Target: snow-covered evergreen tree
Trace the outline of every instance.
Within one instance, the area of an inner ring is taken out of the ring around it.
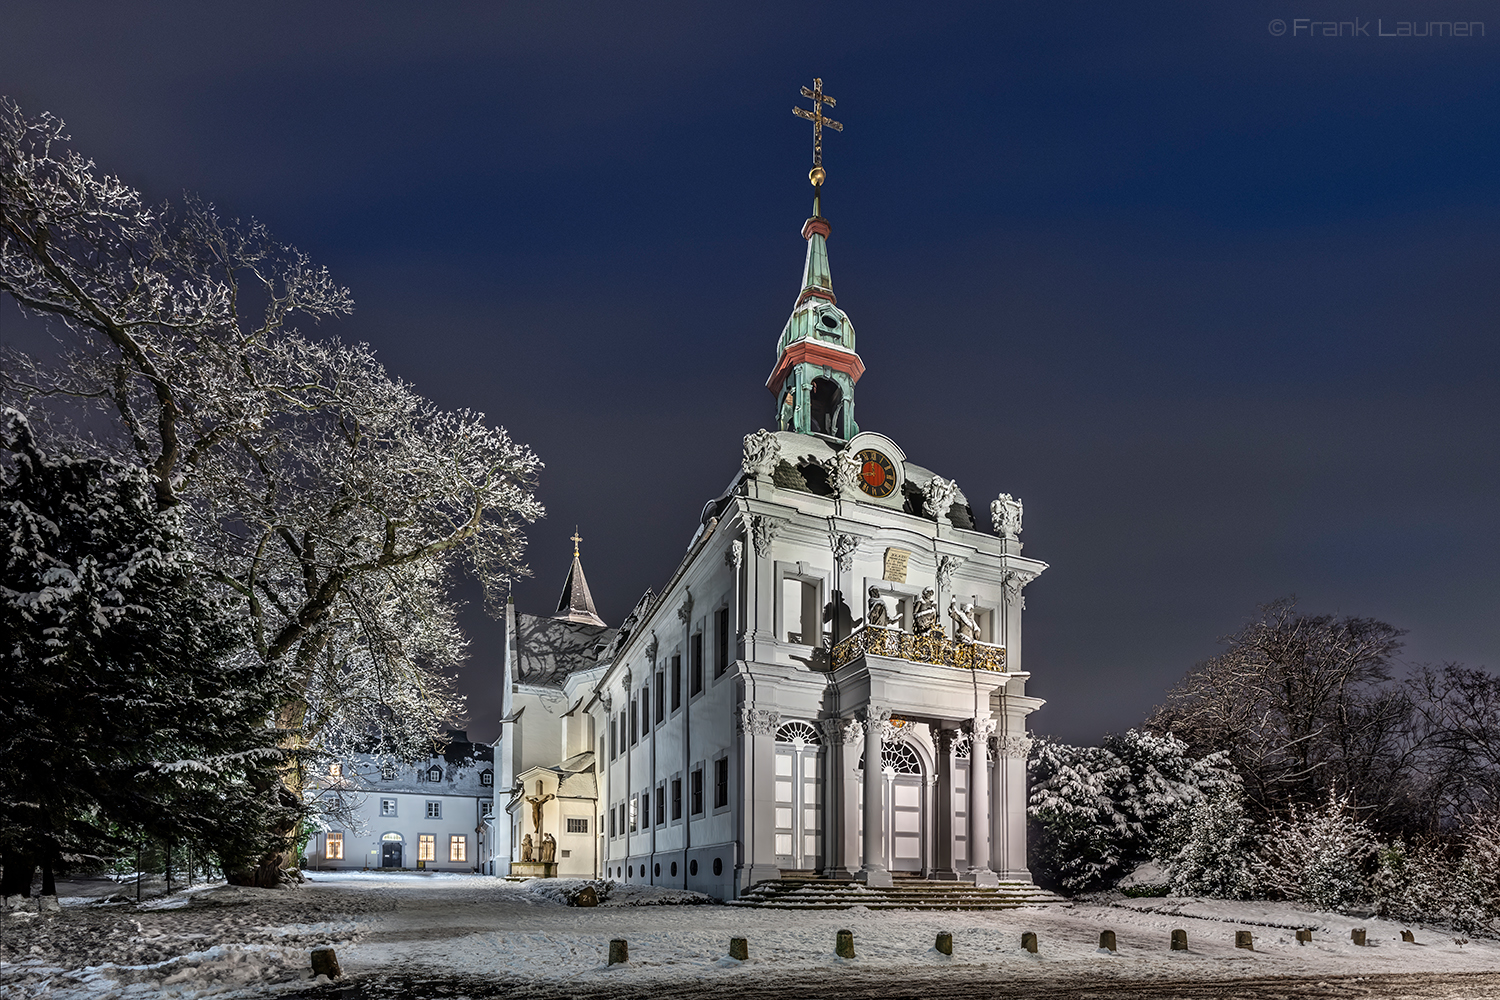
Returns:
[[[158,509],[150,476],[143,469],[103,459],[45,455],[22,413],[0,410],[0,637],[0,850],[4,853],[5,894],[28,891],[37,864],[47,877],[61,858],[120,850],[141,836],[173,840],[216,855],[227,865],[243,863],[264,850],[271,825],[284,821],[288,805],[268,796],[284,756],[267,721],[283,692],[247,647],[239,614],[215,591],[186,540],[179,511]]]
[[[1185,821],[1177,827],[1181,838],[1175,852],[1163,851],[1168,884],[1175,895],[1240,899],[1249,898],[1256,893],[1256,846],[1254,826],[1247,814],[1242,797],[1236,787],[1206,797],[1187,808]]]

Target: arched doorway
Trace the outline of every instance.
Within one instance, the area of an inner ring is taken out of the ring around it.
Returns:
[[[812,870],[821,867],[822,746],[818,730],[807,722],[796,721],[783,724],[776,732],[774,846],[778,868],[794,870]]]
[[[401,834],[394,832],[388,832],[381,837],[381,868],[403,868],[403,839]]]
[[[924,768],[921,757],[914,747],[905,742],[884,742],[882,746],[884,800],[883,804],[885,864],[890,871],[919,873],[925,869],[924,816]],[[861,836],[863,828],[863,781],[860,785]],[[864,759],[862,755],[857,770],[864,771]]]
[[[810,388],[810,430],[817,432],[842,437],[842,417],[843,401],[842,390],[834,380],[825,378],[817,378],[812,381]]]

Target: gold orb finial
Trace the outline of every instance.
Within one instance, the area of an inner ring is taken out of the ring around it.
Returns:
[[[814,187],[820,187],[826,178],[826,172],[822,166],[816,166],[809,171],[809,179]]]

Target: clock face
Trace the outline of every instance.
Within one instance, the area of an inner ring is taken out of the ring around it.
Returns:
[[[896,470],[890,459],[879,451],[872,449],[866,449],[857,453],[861,468],[858,484],[860,489],[868,495],[875,498],[883,498],[889,496],[895,489],[897,482]]]

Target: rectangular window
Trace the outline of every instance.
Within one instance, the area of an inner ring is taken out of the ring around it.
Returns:
[[[632,700],[630,704],[629,736],[631,746],[637,745],[639,732],[639,704],[637,700]]]
[[[666,693],[664,683],[664,673],[658,672],[656,675],[656,723],[659,724],[666,718]]]
[[[702,814],[704,810],[704,774],[701,766],[692,771],[690,791],[691,799],[691,812],[695,815]]]
[[[671,783],[672,817],[673,821],[682,819],[683,798],[682,795],[682,782],[681,778],[674,778]]]
[[[629,800],[629,824],[628,828],[631,833],[637,832],[638,816],[638,800],[632,795]]]
[[[426,818],[431,819],[441,819],[441,809],[442,803],[439,801],[426,801]]]
[[[611,714],[609,726],[609,759],[613,760],[617,757],[618,737],[618,730],[616,718]]]
[[[393,798],[382,798],[380,801],[380,815],[384,817],[393,817],[397,815],[397,800]]]
[[[382,780],[394,780],[395,776],[395,769],[393,765],[389,764],[383,764],[381,767],[381,776]]]
[[[729,608],[722,608],[717,611],[715,637],[716,641],[715,656],[715,677],[721,677],[727,669],[729,662]]]
[[[714,808],[720,808],[728,805],[729,799],[729,762],[727,757],[718,759],[714,763]]]
[[[674,655],[671,660],[672,686],[672,707],[674,711],[681,707],[682,695],[682,659],[680,655]]]
[[[655,821],[658,826],[663,825],[666,821],[666,790],[664,786],[658,786],[655,792]]]
[[[621,755],[625,754],[628,736],[627,713],[623,705],[618,717],[619,725],[619,751]]]
[[[480,783],[482,786],[489,787],[493,786],[493,772],[489,770],[483,770],[480,775]]]
[[[462,863],[467,861],[467,837],[463,835],[450,835],[449,857],[450,863]]]
[[[493,800],[488,799],[483,801],[482,806],[482,815],[487,816],[491,816],[493,813]]]
[[[613,837],[617,836],[616,829],[616,812],[614,808],[609,809],[609,837],[613,838]]]
[[[327,834],[325,857],[330,860],[342,860],[344,855],[343,832],[331,832]]]
[[[641,723],[641,737],[649,737],[652,723],[652,713],[651,690],[649,683],[642,686],[640,697]]]
[[[588,818],[573,818],[569,817],[566,822],[566,832],[572,834],[586,834],[589,832],[588,827]]]
[[[621,802],[618,808],[619,816],[619,827],[621,835],[625,833],[627,828],[626,823],[626,803]]]
[[[819,604],[819,586],[817,582],[788,577],[782,579],[782,608],[783,624],[787,641],[812,646],[822,645],[821,612]]]
[[[431,862],[435,861],[435,835],[429,834],[421,834],[419,837],[419,846],[418,861]]]
[[[703,633],[701,631],[692,635],[690,643],[689,672],[690,695],[696,695],[702,692],[704,683],[703,667],[704,641]]]

